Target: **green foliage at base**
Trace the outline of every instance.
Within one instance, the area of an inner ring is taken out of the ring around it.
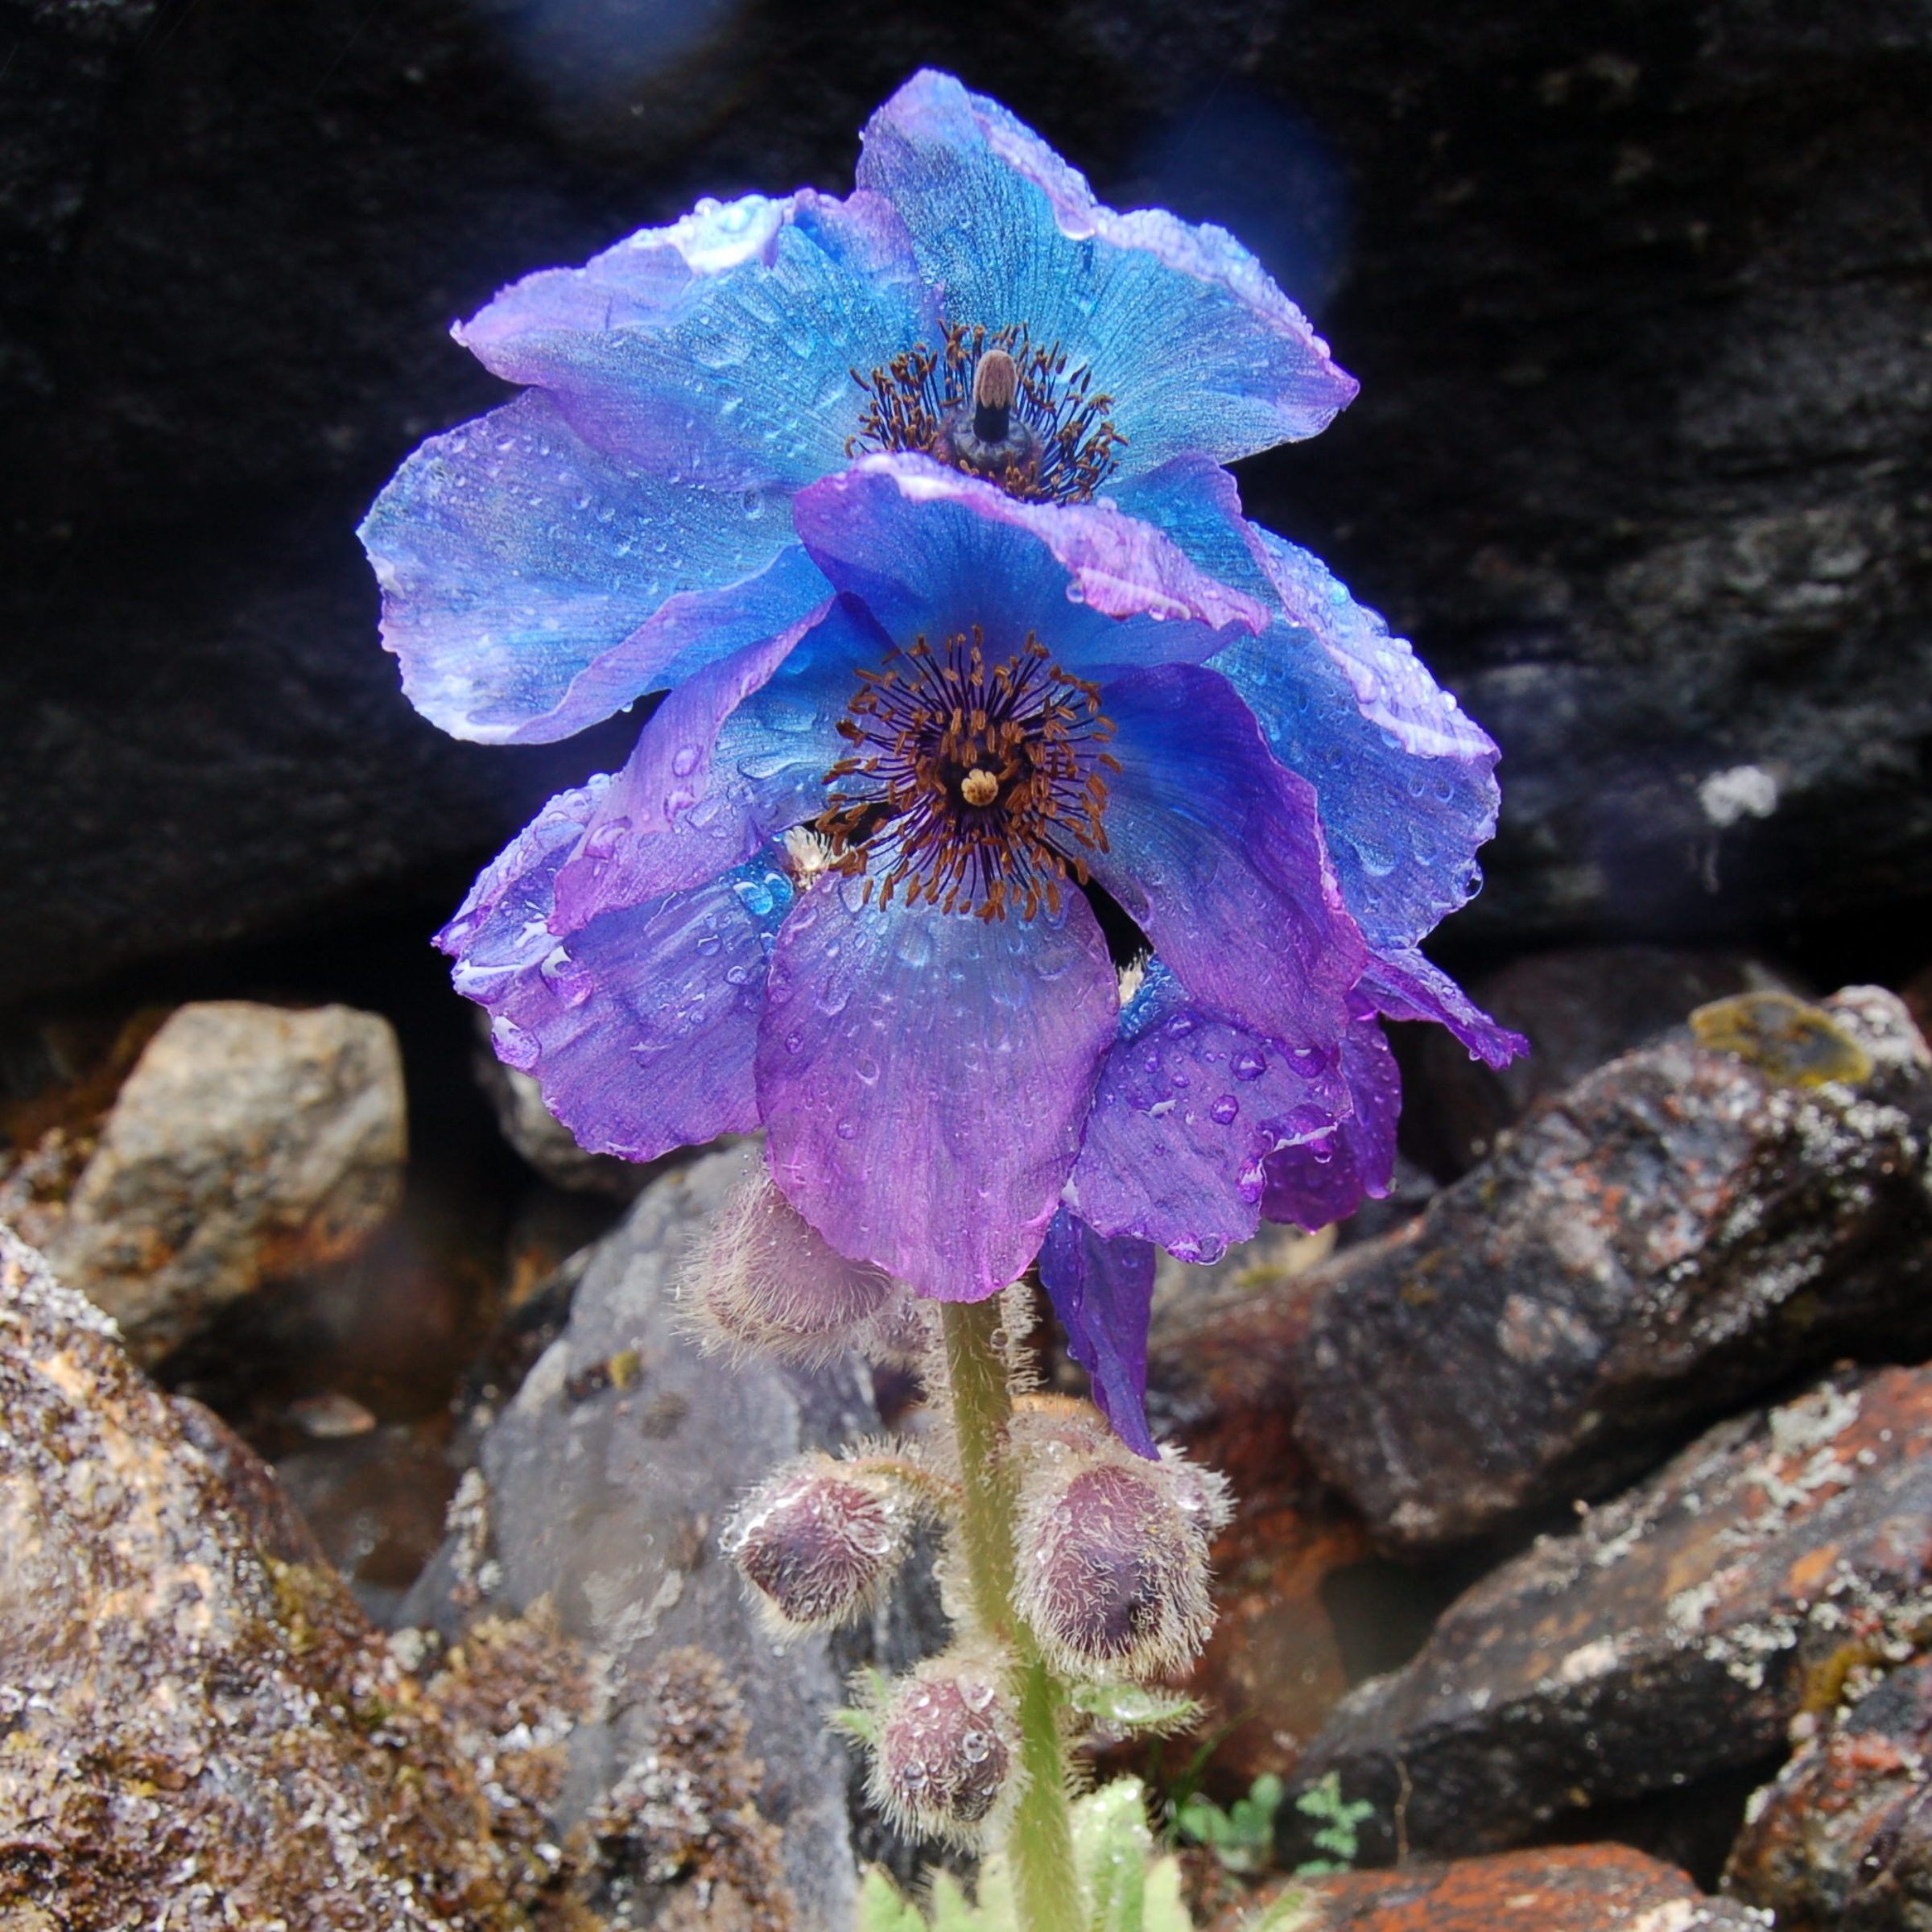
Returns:
[[[1174,1811],[1174,1831],[1184,1839],[1208,1847],[1226,1871],[1248,1875],[1265,1868],[1272,1859],[1274,1819],[1284,1791],[1280,1778],[1265,1773],[1254,1780],[1249,1795],[1225,1810],[1212,1799],[1198,1794],[1188,1797]]]
[[[1297,1876],[1314,1876],[1351,1870],[1359,1852],[1359,1827],[1373,1814],[1374,1806],[1367,1801],[1345,1801],[1342,1795],[1339,1773],[1331,1771],[1294,1800],[1296,1807],[1303,1815],[1322,1822],[1322,1828],[1312,1833],[1312,1843],[1328,1856],[1304,1863],[1296,1868]]]

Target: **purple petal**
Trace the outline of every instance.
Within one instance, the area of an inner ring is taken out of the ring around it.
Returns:
[[[1158,209],[1121,214],[1095,201],[1086,180],[997,103],[969,93],[949,75],[919,72],[877,113],[865,131],[859,183],[888,195],[905,219],[926,278],[943,291],[947,318],[962,324],[1027,325],[1035,343],[1063,346],[1071,364],[1090,365],[1096,389],[1108,393],[1130,469],[1144,471],[1187,450],[1224,461],[1322,430],[1356,390],[1302,315],[1249,253],[1222,229],[1191,225]]]
[[[1088,1224],[1108,1236],[1133,1235],[1154,1242],[1186,1261],[1214,1262],[1229,1243],[1251,1238],[1260,1224],[1264,1162],[1281,1147],[1331,1133],[1353,1103],[1341,1067],[1305,1046],[1296,1052],[1195,1005],[1157,960],[1121,1021],[1121,1033],[1104,1067],[1066,1197]]]
[[[1272,758],[1251,715],[1223,677],[1198,666],[1170,665],[1132,671],[1103,683],[1103,708],[1118,729],[1112,749],[1122,768],[1112,779],[1103,820],[1110,849],[1089,859],[1094,874],[1141,927],[1157,952],[1196,1001],[1270,1038],[1330,1058],[1348,1020],[1345,997],[1360,972],[1365,952],[1327,869],[1312,790]]]
[[[1068,1339],[1070,1352],[1091,1377],[1093,1398],[1123,1443],[1144,1458],[1158,1459],[1145,1412],[1148,1334],[1154,1271],[1154,1249],[1142,1241],[1103,1239],[1082,1220],[1063,1209],[1054,1217],[1039,1255],[1040,1277]]]
[[[644,727],[632,756],[592,811],[580,850],[557,877],[553,931],[569,934],[604,911],[690,887],[753,857],[773,836],[823,810],[824,772],[844,749],[824,700],[799,704],[795,690],[770,690],[775,677],[784,685],[849,693],[853,680],[836,675],[853,661],[881,659],[890,647],[863,607],[844,597],[824,603],[805,621],[696,673],[671,692]]]
[[[1118,1014],[1116,979],[1097,924],[1081,896],[1067,894],[1060,917],[988,921],[919,904],[865,905],[861,881],[832,877],[803,895],[786,919],[775,950],[758,1054],[758,1079],[774,1179],[801,1213],[840,1253],[875,1262],[928,1297],[971,1301],[998,1291],[1030,1261],[1077,1154],[1080,1125]]]
[[[1396,1150],[1396,1128],[1401,1096],[1399,1071],[1378,1022],[1371,1016],[1356,1019],[1342,1043],[1342,1067],[1350,1089],[1353,1110],[1330,1134],[1282,1150],[1267,1160],[1261,1213],[1269,1220],[1295,1223],[1311,1232],[1355,1212],[1364,1196],[1383,1198],[1391,1185]]]
[[[774,634],[822,601],[828,588],[777,512],[750,519],[740,496],[669,485],[663,477],[600,452],[580,440],[544,396],[534,393],[426,443],[408,459],[374,505],[360,531],[382,590],[384,643],[400,659],[406,694],[423,715],[453,735],[486,742],[546,742],[568,736],[669,682],[683,668]]]
[[[1203,659],[1228,642],[1224,626],[1264,627],[1266,606],[1209,578],[1155,529],[1100,505],[1054,506],[1018,502],[993,485],[916,455],[871,456],[800,493],[793,511],[801,539],[832,584],[861,597],[887,631],[901,642],[938,628],[952,635],[981,625],[989,640],[1018,642],[1035,630],[1064,663],[1121,665]]]
[[[456,957],[455,985],[493,1014],[492,1038],[500,1058],[539,1080],[546,1103],[586,1149],[642,1160],[758,1124],[753,1065],[770,931],[791,891],[783,877],[753,866],[643,905],[603,914],[563,943],[547,930],[556,872],[576,845],[607,780],[555,799],[485,873],[437,944]]]
[[[495,374],[547,390],[584,440],[688,487],[786,492],[844,464],[847,440],[859,432],[865,397],[849,372],[869,370],[936,332],[904,227],[889,203],[863,192],[843,202],[807,190],[780,201],[753,195],[725,204],[707,200],[671,227],[638,232],[579,268],[543,270],[505,290],[456,334]]]
[[[1498,1068],[1530,1051],[1530,1042],[1523,1036],[1503,1027],[1476,1006],[1455,982],[1418,951],[1411,949],[1373,956],[1363,976],[1361,989],[1385,1016],[1398,1020],[1430,1022],[1445,1026],[1474,1057]]]

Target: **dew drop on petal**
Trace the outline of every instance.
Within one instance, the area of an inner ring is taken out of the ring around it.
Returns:
[[[1232,1124],[1238,1116],[1240,1110],[1238,1100],[1232,1095],[1223,1095],[1214,1102],[1209,1110],[1214,1121],[1223,1125]]]
[[[1244,1049],[1234,1054],[1230,1063],[1231,1070],[1236,1079],[1248,1082],[1258,1079],[1266,1071],[1266,1060],[1261,1054],[1250,1049]]]

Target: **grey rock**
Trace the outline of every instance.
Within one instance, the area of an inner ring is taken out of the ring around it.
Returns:
[[[1371,1860],[1386,1860],[1401,1840],[1424,1856],[1488,1851],[1579,1824],[1579,1809],[1677,1789],[1722,1769],[1747,1767],[1780,1747],[1791,1722],[1826,1684],[1835,1692],[1852,1658],[1906,1657],[1932,1607],[1932,1370],[1890,1368],[1835,1374],[1785,1405],[1719,1424],[1645,1484],[1494,1571],[1447,1609],[1422,1651],[1400,1671],[1368,1681],[1344,1700],[1296,1769],[1297,1788],[1336,1773],[1347,1794],[1376,1806],[1363,1839]]]
[[[703,1355],[686,1334],[674,1291],[687,1249],[752,1154],[742,1150],[713,1154],[652,1180],[622,1225],[596,1249],[574,1295],[568,1329],[539,1360],[482,1443],[480,1472],[459,1489],[452,1535],[403,1608],[406,1620],[454,1628],[476,1607],[519,1610],[548,1597],[568,1633],[605,1660],[613,1711],[607,1728],[588,1728],[572,1740],[572,1802],[584,1809],[624,1782],[652,1736],[638,1690],[667,1656],[693,1647],[711,1653],[741,1692],[755,1754],[765,1761],[761,1809],[783,1832],[784,1870],[807,1932],[848,1932],[857,1891],[846,1794],[850,1754],[825,1729],[826,1713],[844,1700],[840,1671],[826,1641],[807,1638],[781,1651],[760,1624],[738,1577],[717,1550],[718,1530],[734,1501],[778,1464],[809,1448],[845,1443],[877,1426],[868,1375],[855,1357],[812,1373]]]
[[[1311,1458],[1359,1505],[1385,1545],[1414,1554],[1496,1531],[1548,1505],[1605,1494],[1711,1417],[1842,1352],[1916,1360],[1932,1342],[1932,1205],[1925,1175],[1932,1112],[1932,1059],[1901,1002],[1881,989],[1851,989],[1808,1012],[1817,1037],[1869,1062],[1864,1077],[1807,1084],[1773,1060],[1713,1049],[1683,1034],[1614,1062],[1531,1112],[1484,1164],[1440,1195],[1408,1228],[1342,1253],[1321,1272],[1307,1333],[1291,1368],[1299,1435]]]
[[[144,1363],[158,1360],[213,1307],[248,1293],[269,1277],[291,1274],[349,1256],[390,1216],[401,1198],[407,1147],[406,1105],[399,1050],[386,1020],[340,1005],[298,1011],[240,1001],[211,1001],[179,1008],[152,1038],[121,1090],[48,1249],[57,1270],[118,1320],[130,1347]]]

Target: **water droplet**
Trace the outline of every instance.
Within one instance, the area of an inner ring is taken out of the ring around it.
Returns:
[[[493,1020],[491,1028],[492,1043],[500,1059],[518,1071],[528,1071],[537,1063],[541,1054],[541,1044],[536,1036],[509,1018],[499,1015]]]
[[[844,1141],[850,1141],[857,1137],[857,1129],[856,1123],[849,1118],[842,1118],[836,1122],[836,1131],[838,1137]]]
[[[673,756],[671,769],[675,775],[682,777],[689,776],[700,762],[702,753],[699,746],[687,745],[679,748]]]
[[[1240,1110],[1238,1100],[1232,1095],[1222,1095],[1212,1104],[1210,1111],[1212,1119],[1224,1125],[1232,1124],[1238,1116]]]
[[[694,950],[698,956],[708,957],[714,956],[720,950],[722,941],[715,932],[705,932],[696,940]]]
[[[1261,1053],[1251,1049],[1244,1049],[1235,1053],[1230,1063],[1231,1070],[1236,1079],[1248,1082],[1259,1079],[1266,1071],[1266,1059]]]

